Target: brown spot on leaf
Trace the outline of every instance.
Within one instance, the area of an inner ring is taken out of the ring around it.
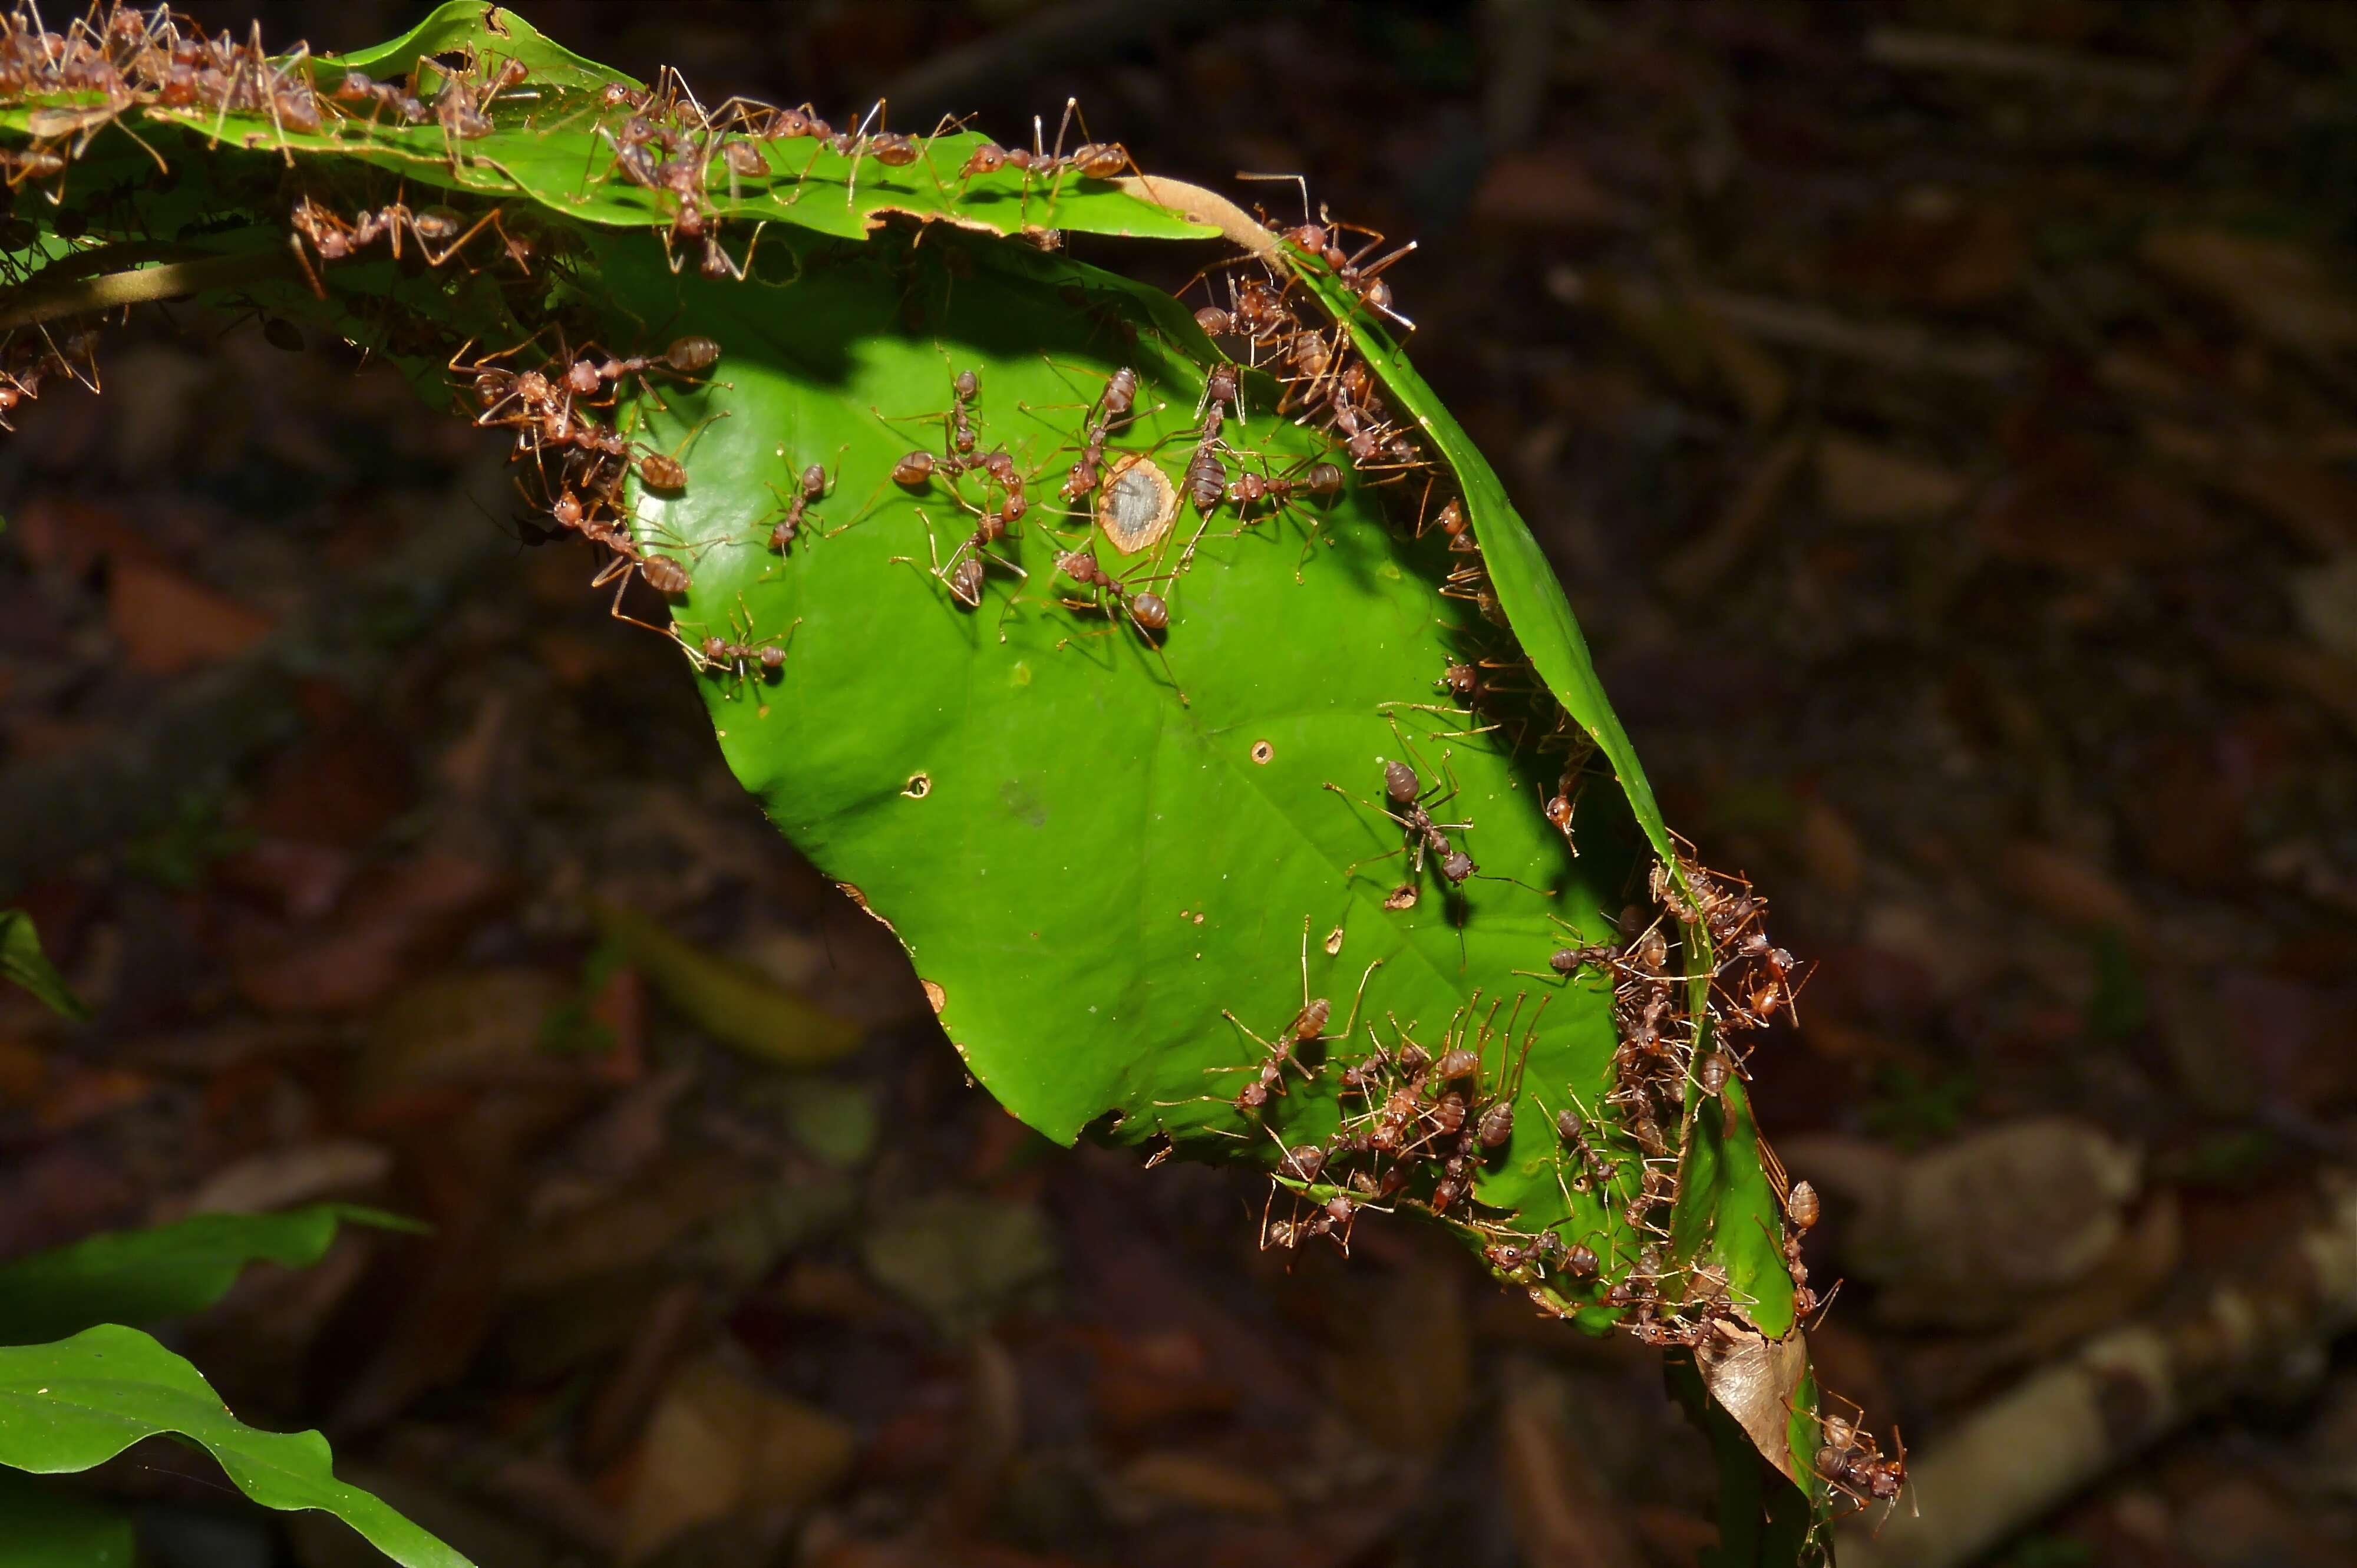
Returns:
[[[1096,521],[1107,539],[1118,552],[1131,555],[1152,547],[1169,532],[1178,510],[1178,493],[1170,478],[1145,454],[1131,454],[1114,462],[1100,489],[1095,509]]]

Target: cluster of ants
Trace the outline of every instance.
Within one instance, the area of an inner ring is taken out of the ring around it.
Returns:
[[[136,107],[265,117],[279,133],[320,134],[333,118],[392,118],[404,124],[436,124],[450,143],[489,136],[493,128],[489,108],[495,98],[522,85],[529,72],[522,61],[507,58],[487,70],[471,59],[460,69],[441,68],[442,83],[430,104],[417,96],[414,75],[404,83],[377,82],[361,71],[345,71],[330,93],[322,94],[313,81],[311,58],[303,45],[274,59],[262,48],[258,25],[243,42],[226,33],[210,34],[164,5],[144,10],[118,0],[52,33],[29,4],[0,17],[0,96],[65,96],[97,102],[38,110],[31,116],[29,146],[3,154],[10,187],[59,176],[101,129]]]
[[[886,107],[879,99],[854,126],[837,128],[811,106],[780,107],[740,95],[706,109],[675,71],[665,69],[651,90],[610,83],[602,92],[601,108],[624,113],[619,123],[596,128],[612,155],[608,171],[668,199],[673,213],[665,242],[700,247],[699,271],[710,277],[743,276],[746,264],[731,257],[720,242],[711,196],[716,162],[733,195],[739,180],[780,177],[771,150],[806,143],[811,152],[800,168],[783,176],[798,185],[809,177],[824,152],[845,161],[846,204],[856,203],[860,166],[869,160],[885,168],[901,168],[919,163],[931,141],[958,123],[947,116],[924,136],[877,127]],[[1052,151],[1042,144],[1042,125],[1035,119],[1034,147],[1007,149],[986,140],[974,146],[958,172],[960,185],[1010,168],[1019,175],[1026,207],[1035,182],[1047,182],[1051,197],[1069,175],[1106,180],[1135,166],[1119,144],[1087,142],[1062,151],[1077,106],[1070,101]]]
[[[263,51],[258,27],[243,43],[225,33],[210,35],[162,5],[147,11],[119,3],[71,22],[62,32],[50,32],[29,4],[0,17],[0,93],[14,98],[54,95],[99,101],[35,112],[29,126],[33,140],[27,148],[6,155],[9,186],[58,176],[101,129],[136,105],[265,115],[284,130],[316,134],[328,114],[309,79],[307,54],[301,48],[274,62]]]
[[[1593,966],[1611,976],[1616,1032],[1615,1086],[1605,1099],[1644,1156],[1636,1187],[1623,1212],[1631,1229],[1664,1236],[1652,1217],[1676,1201],[1675,1129],[1701,1100],[1718,1099],[1744,1065],[1727,1036],[1765,1026],[1780,1013],[1788,1015],[1805,973],[1789,951],[1774,945],[1762,927],[1767,904],[1740,878],[1726,877],[1682,856],[1674,865],[1655,864],[1650,888],[1662,913],[1624,943],[1562,948],[1550,954],[1549,969],[1566,977]],[[1800,1256],[1799,1233],[1815,1221],[1814,1194],[1793,1210],[1782,1242],[1801,1316],[1817,1305]],[[1690,973],[1687,964],[1707,952],[1708,968]],[[1565,1136],[1587,1154],[1567,1126]]]
[[[956,604],[968,609],[979,607],[992,563],[1027,581],[1029,574],[1012,557],[1011,530],[1032,508],[1026,474],[1004,445],[983,450],[974,406],[981,394],[978,372],[965,369],[952,376],[952,406],[942,416],[942,450],[913,449],[896,461],[890,478],[906,490],[923,494],[942,484],[953,500],[974,518],[974,528],[942,561],[927,519],[931,575],[942,584]],[[1168,629],[1171,615],[1166,599],[1132,578],[1107,571],[1092,542],[1056,554],[1056,573],[1092,594],[1088,600],[1062,599],[1064,607],[1125,617],[1169,671],[1157,637]],[[1106,443],[1133,415],[1140,382],[1136,371],[1124,366],[1113,371],[1087,410],[1079,452],[1060,490],[1067,503],[1085,502],[1104,484]],[[969,498],[963,484],[968,476],[979,476],[980,500]],[[893,562],[918,565],[912,557],[895,556]]]
[[[1367,983],[1381,961],[1369,964],[1342,1029],[1331,1032],[1332,1002],[1308,994],[1306,925],[1302,944],[1303,1006],[1272,1039],[1265,1039],[1230,1010],[1222,1015],[1254,1048],[1256,1059],[1243,1066],[1209,1069],[1211,1074],[1246,1073],[1247,1080],[1226,1103],[1276,1141],[1280,1153],[1272,1201],[1280,1191],[1297,1197],[1320,1183],[1330,1194],[1289,1219],[1264,1220],[1263,1245],[1291,1249],[1323,1236],[1347,1250],[1351,1230],[1361,1209],[1408,1203],[1442,1216],[1470,1210],[1475,1172],[1502,1150],[1512,1138],[1522,1073],[1547,1001],[1544,997],[1526,1026],[1520,1018],[1527,996],[1517,994],[1502,1026],[1497,1020],[1507,1001],[1493,998],[1485,1009],[1478,993],[1456,1012],[1431,1047],[1414,1038],[1414,1026],[1388,1018],[1395,1039],[1387,1047],[1369,1025],[1370,1054],[1338,1068],[1340,1096],[1357,1104],[1328,1139],[1287,1147],[1266,1120],[1272,1100],[1286,1095],[1288,1070],[1308,1083],[1335,1064],[1333,1052],[1352,1041]],[[1594,1278],[1600,1265],[1591,1248],[1566,1244],[1550,1233],[1529,1249],[1534,1266],[1559,1266],[1580,1277]],[[1493,1074],[1485,1062],[1494,1047],[1499,1059]]]
[[[690,334],[674,340],[661,354],[615,357],[591,342],[571,349],[559,338],[558,353],[537,366],[519,369],[512,361],[538,339],[463,363],[464,347],[448,364],[462,397],[472,397],[477,424],[515,431],[515,458],[526,460],[538,493],[527,488],[526,498],[543,506],[560,527],[607,549],[608,557],[591,586],[616,584],[613,613],[622,619],[621,596],[634,573],[660,594],[682,594],[692,585],[689,572],[674,557],[644,548],[630,527],[632,514],[624,492],[627,478],[634,469],[644,485],[660,491],[683,488],[687,473],[675,456],[641,448],[597,413],[613,407],[623,382],[635,379],[651,400],[659,402],[646,378],[658,374],[693,382],[718,360],[720,346],[711,338]]]

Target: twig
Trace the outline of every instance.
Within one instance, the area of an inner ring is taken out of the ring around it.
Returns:
[[[205,253],[192,258],[82,278],[53,280],[53,274],[74,259],[55,263],[24,285],[0,293],[0,329],[13,328],[69,316],[99,313],[124,306],[178,297],[213,288],[247,285],[261,275],[289,270],[288,257],[273,250],[227,254]],[[91,254],[131,259],[128,252],[144,247],[125,246]]]
[[[1694,303],[1729,324],[1766,341],[1869,361],[1902,371],[1932,372],[1978,380],[2007,381],[2024,369],[2025,356],[2013,345],[1990,338],[1969,342],[1942,341],[1916,326],[1857,323],[1817,306],[1711,289],[1695,289]]]
[[[1875,63],[1895,67],[2033,81],[2056,89],[2083,87],[2155,102],[2183,99],[2187,87],[2175,72],[2159,66],[2099,59],[2058,49],[1979,37],[1885,27],[1871,29],[1865,42],[1865,57]]]
[[[2212,1289],[2197,1307],[2158,1314],[2098,1337],[2061,1365],[2042,1371],[1980,1412],[1940,1446],[1910,1462],[1921,1515],[1895,1514],[1874,1534],[1875,1515],[1860,1515],[1839,1531],[1838,1558],[1844,1568],[1951,1568],[1977,1558],[2102,1475],[2308,1345],[2324,1343],[2357,1324],[2357,1178],[2337,1171],[2325,1177],[2323,1214],[2292,1238],[2258,1276]]]

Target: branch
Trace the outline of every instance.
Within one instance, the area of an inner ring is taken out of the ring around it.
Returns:
[[[183,248],[137,243],[106,247],[61,259],[21,286],[0,292],[0,329],[21,328],[63,317],[102,313],[124,306],[180,297],[211,289],[231,287],[292,268],[289,255],[274,248],[230,253],[188,252]],[[124,261],[145,261],[161,255],[184,258],[86,276],[71,275]]]
[[[2336,1172],[2327,1176],[2321,1214],[2285,1243],[2265,1268],[2212,1290],[2195,1306],[2161,1313],[2098,1336],[2063,1364],[2041,1371],[1982,1410],[1939,1447],[1910,1464],[1921,1517],[1899,1512],[1871,1535],[1878,1509],[1857,1518],[1839,1533],[1838,1558],[1844,1568],[1953,1568],[1981,1556],[2111,1469],[2223,1398],[2236,1386],[2279,1366],[2302,1345],[2327,1342],[2357,1323],[2357,1180]]]

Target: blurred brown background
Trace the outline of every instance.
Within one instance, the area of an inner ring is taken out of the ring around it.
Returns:
[[[1338,214],[1423,243],[1392,275],[1420,364],[1487,447],[1557,564],[1674,823],[1774,898],[1778,938],[1819,964],[1800,1012],[1755,1060],[1763,1122],[1791,1166],[1826,1192],[1813,1276],[1848,1282],[1813,1344],[1825,1380],[1927,1458],[2095,1337],[2142,1322],[2179,1333],[2222,1281],[2252,1287],[2261,1329],[2219,1352],[2159,1437],[2049,1513],[1996,1519],[1980,1488],[1923,1500],[2018,1568],[2342,1563],[2357,1553],[2357,1301],[2281,1285],[2357,1154],[2357,11],[2304,4],[550,4],[534,23],[594,59],[846,116],[889,93],[897,129],[962,111],[1009,143],[1071,95],[1148,169],[1202,179],[1297,169]],[[1674,1564],[1711,1540],[1708,1454],[1666,1403],[1652,1353],[1577,1339],[1406,1225],[1361,1224],[1352,1258],[1257,1253],[1258,1187],[1243,1176],[1046,1145],[968,1086],[890,941],[785,847],[723,769],[682,660],[586,591],[592,563],[521,521],[492,443],[427,413],[385,371],[184,310],[147,313],[103,356],[104,399],[48,392],[0,450],[0,865],[102,1018],[75,1031],[0,995],[0,1255],[198,1209],[349,1195],[430,1219],[432,1240],[357,1235],[310,1273],[256,1273],[223,1305],[173,1333],[250,1421],[325,1426],[347,1468],[493,1568],[576,1563]],[[147,1444],[94,1483],[140,1505],[152,1561],[177,1568],[340,1568],[370,1558],[338,1525],[244,1511],[179,1450]],[[785,1072],[695,1018],[714,957],[865,1020],[867,1044],[823,1072]],[[190,9],[328,50],[391,37],[425,8],[324,1]],[[644,917],[604,942],[585,895]],[[1082,257],[1183,271],[1104,245]]]

